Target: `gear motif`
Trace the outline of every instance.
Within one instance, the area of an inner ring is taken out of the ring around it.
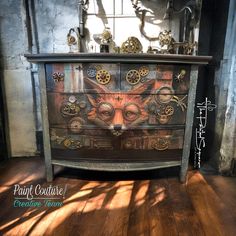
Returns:
[[[69,149],[80,149],[82,146],[81,142],[79,140],[75,140],[71,138],[66,138],[63,142],[64,146]]]
[[[173,115],[174,111],[174,108],[171,106],[167,106],[165,109],[165,113],[168,117],[169,116]]]
[[[139,68],[139,72],[140,76],[142,76],[143,77],[148,75],[149,73],[149,68],[147,66],[143,66]]]
[[[102,69],[102,70],[97,71],[96,78],[97,82],[103,85],[108,84],[110,82],[111,76],[109,72],[105,70]]]
[[[153,141],[152,146],[152,148],[156,150],[161,151],[165,150],[169,148],[169,140],[165,138],[157,138],[157,140],[155,141]]]
[[[68,126],[71,132],[76,133],[80,133],[82,131],[83,123],[84,125],[84,120],[80,119],[82,118],[76,117],[74,118],[73,118],[68,122]]]
[[[95,67],[97,71],[102,70],[102,65],[96,65],[93,67]]]
[[[80,113],[80,108],[78,104],[69,102],[64,102],[66,103],[63,103],[60,109],[60,110],[62,114],[62,116],[73,116],[78,115],[79,111]]]
[[[126,75],[126,80],[129,84],[134,85],[140,82],[141,78],[139,72],[136,70],[130,70]]]
[[[87,69],[87,73],[88,77],[93,78],[96,76],[97,70],[95,67],[90,67]]]
[[[140,53],[142,50],[142,45],[138,39],[139,38],[133,37],[129,37],[126,41],[122,43],[121,50],[122,53]]]
[[[64,81],[64,75],[65,77],[64,73],[58,72],[54,72],[52,75],[54,82],[57,82]]]
[[[77,99],[74,95],[71,95],[68,99],[68,100],[70,103],[74,103],[78,100]]]

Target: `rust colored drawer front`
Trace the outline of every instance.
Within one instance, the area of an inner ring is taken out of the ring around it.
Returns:
[[[121,91],[128,91],[133,89],[141,84],[148,84],[149,81],[155,81],[149,87],[148,85],[146,92],[149,93],[157,93],[164,87],[169,88],[169,93],[178,94],[184,94],[188,93],[189,86],[190,70],[190,66],[185,65],[181,66],[173,65],[146,64],[142,65],[138,64],[121,64]]]
[[[145,87],[145,91],[141,91],[144,93],[152,93],[154,94],[163,92],[163,87],[168,93],[177,94],[187,94],[189,88],[190,66],[186,65],[170,65],[148,64],[106,64],[76,63],[72,64],[66,63],[67,64],[60,63],[62,64],[46,64],[47,90],[54,92],[77,93],[112,93],[120,91],[134,93],[141,93],[137,90],[142,86]]]
[[[118,136],[113,135],[112,133],[107,130],[92,130],[94,129],[86,130],[81,130],[80,134],[71,133],[67,129],[51,128],[50,131],[51,144],[52,148],[56,149],[71,150],[150,150],[163,151],[171,149],[182,149],[183,143],[184,130],[167,129],[145,130],[128,130],[124,132]]]
[[[87,63],[73,63],[69,64],[69,63],[64,64],[60,63],[58,64],[46,64],[47,90],[52,92],[79,93],[84,93],[82,92],[91,93],[97,93],[101,92],[102,87],[106,88],[107,91],[120,91],[120,69],[119,64],[105,64],[99,63],[95,64]],[[90,85],[89,81],[96,83],[101,86],[97,91],[98,85],[96,88]]]
[[[70,128],[71,125],[75,124],[76,120],[85,128],[91,127],[99,129],[101,128],[113,130],[121,128],[123,130],[135,128],[138,129],[142,129],[148,127],[153,127],[163,125],[183,125],[185,122],[187,98],[187,95],[159,94],[152,95],[150,94],[141,94],[141,95],[125,93],[101,94],[72,94],[48,93],[49,122],[51,127],[61,125],[62,128]]]

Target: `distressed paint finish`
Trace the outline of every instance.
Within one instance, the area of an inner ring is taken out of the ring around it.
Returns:
[[[194,109],[195,104],[196,90],[198,74],[198,67],[196,66],[192,66],[191,70],[190,79],[190,87],[188,100],[188,104],[186,121],[185,132],[184,143],[182,159],[181,167],[180,178],[181,182],[185,182],[186,180],[186,175],[188,167],[190,150],[191,146],[192,130],[193,123]]]
[[[216,117],[215,140],[215,147],[213,151],[214,158],[217,160],[217,168],[221,174],[230,175],[235,175],[236,146],[236,79],[236,56],[235,58],[236,51],[236,47],[235,42],[236,38],[236,34],[235,30],[236,26],[236,2],[232,0],[230,2],[228,18],[226,35],[224,51],[223,59],[220,66],[215,78],[216,90],[216,98],[217,110]]]
[[[41,63],[39,65],[39,77],[41,96],[41,109],[42,121],[43,133],[44,151],[45,165],[46,169],[46,173],[47,181],[52,181],[53,179],[53,168],[51,160],[51,151],[50,140],[49,131],[48,112],[47,100],[46,91],[46,81],[44,65],[45,64]]]
[[[43,67],[42,58],[47,59],[47,55],[36,55],[35,57],[40,58],[40,75],[42,90],[42,104],[44,136],[45,157],[47,173],[47,179],[50,181],[53,177],[52,165],[59,165],[84,169],[109,170],[119,171],[124,170],[131,170],[160,168],[181,165],[180,179],[184,183],[186,176],[191,140],[194,106],[196,90],[197,76],[197,65],[192,65],[191,69],[189,91],[188,98],[187,121],[185,126],[185,130],[182,161],[180,163],[181,157],[174,149],[174,153],[167,152],[166,147],[162,149],[156,149],[159,153],[155,155],[155,148],[152,147],[152,152],[148,152],[148,146],[144,148],[147,158],[144,162],[141,152],[134,154],[135,149],[131,147],[131,150],[127,151],[123,149],[113,150],[109,158],[107,160],[104,153],[101,157],[98,153],[94,156],[86,150],[83,152],[76,151],[81,148],[80,142],[77,142],[69,137],[64,140],[65,147],[69,147],[69,149],[64,151],[60,151],[58,155],[55,151],[57,149],[51,149],[49,141],[49,130],[46,89],[46,78],[45,73],[50,73],[53,75],[51,70],[48,68],[46,72]],[[90,94],[85,94],[90,96],[96,93],[99,99],[100,96],[104,96],[104,103],[111,96],[117,95],[117,91],[115,94],[104,86],[99,85],[91,81],[85,77],[84,80],[88,80],[86,84],[90,86],[94,89],[94,92]],[[120,88],[123,94],[120,95],[131,96],[133,92],[138,97],[147,89],[146,83],[151,85],[152,80],[151,79],[140,85],[136,85],[132,91],[123,86]],[[171,126],[167,124],[166,127],[160,124],[148,127],[154,132],[155,128],[159,129],[159,134],[166,135],[172,133],[172,131],[168,132],[168,128],[178,129],[178,127]],[[196,64],[199,60],[201,63],[206,64],[210,57],[186,57],[190,60],[187,64],[191,65],[193,60]],[[163,78],[155,77],[156,80],[164,81],[174,77],[173,73],[169,73],[168,69],[162,74]],[[62,61],[64,56],[69,60],[69,56],[61,54],[54,59],[55,63]],[[82,54],[86,62],[92,61],[95,59],[89,54]],[[61,89],[64,87],[58,86],[49,86],[48,95],[55,89]],[[181,57],[174,55],[168,57],[170,61],[179,60],[181,61]],[[89,103],[94,107],[96,107],[96,99],[89,97]],[[151,56],[152,64],[155,59],[162,64],[158,55],[155,56]],[[122,62],[122,55],[112,54],[114,60],[118,58]],[[52,141],[61,138],[56,134],[50,137]],[[96,128],[96,136],[100,131],[101,127],[99,122]],[[129,158],[134,156],[139,155],[141,159],[136,163],[137,158]],[[79,54],[77,59],[75,56],[73,58],[81,62],[82,62]],[[107,59],[105,55],[100,62],[106,61]],[[53,61],[53,55],[50,53],[49,59]],[[31,61],[34,56],[26,55]],[[156,96],[150,89],[149,95]],[[147,63],[144,59],[139,58],[140,61]],[[94,157],[91,159],[85,157],[90,155]],[[115,143],[119,144],[118,139],[114,139]],[[166,59],[162,62],[169,65]],[[124,79],[124,75],[118,78],[120,79]],[[82,94],[80,90],[80,93],[74,93],[74,95]],[[51,151],[54,153],[51,160]],[[162,68],[175,68],[173,67],[164,67]],[[87,88],[85,84],[84,93]],[[132,138],[136,138],[135,133]],[[158,73],[163,70],[159,70],[158,66]],[[145,132],[145,130],[140,130],[141,132]],[[175,148],[181,148],[179,145]],[[140,89],[144,86],[144,90]],[[123,143],[121,147],[125,147]],[[127,132],[127,137],[130,138]],[[72,157],[74,154],[74,160]],[[128,59],[127,55],[125,58]],[[61,154],[62,156],[58,159]],[[99,158],[95,161],[94,159]]]
[[[45,0],[25,1],[11,0],[7,1],[5,0],[1,2],[1,45],[4,70],[13,70],[10,72],[6,72],[5,75],[17,76],[17,69],[27,71],[31,66],[25,60],[22,53],[62,52],[66,53],[70,50],[67,45],[66,35],[71,27],[76,27],[79,25],[78,18],[78,0],[67,1],[63,0],[55,0],[49,1]],[[115,1],[93,1],[96,4],[90,3],[87,19],[86,32],[86,40],[83,41],[82,46],[85,52],[91,49],[90,41],[94,41],[92,35],[103,32],[104,25],[111,27],[114,40],[118,46],[131,35],[139,38],[144,46],[145,52],[150,42],[141,35],[139,28],[140,21],[135,14],[131,1],[117,0]],[[158,1],[141,1],[145,8],[152,10],[152,14],[147,14],[145,27],[145,31],[150,37],[158,35],[159,31],[170,28],[175,39],[178,40],[179,32],[179,16],[175,15],[169,20],[162,21],[166,8],[166,1],[160,0]],[[39,114],[39,102],[37,98],[39,91],[36,81],[36,87],[32,83],[24,83],[30,90],[34,90],[36,98],[30,97],[21,97],[23,103],[31,101],[33,108],[29,107],[27,119],[13,109],[9,107],[10,112],[20,119],[15,120],[10,118],[9,123],[20,126],[23,120],[27,123],[32,124],[33,130],[37,132],[41,132],[41,118]],[[33,155],[37,154],[35,138],[31,139],[31,133],[23,132],[21,139],[17,140],[12,135],[11,142],[11,152],[12,156],[25,155]],[[131,24],[130,31],[123,31],[123,25],[128,22]],[[24,150],[26,140],[32,140],[32,142],[28,143],[30,152]],[[175,2],[177,8],[181,8],[182,2],[179,0]],[[14,127],[9,125],[10,133],[14,133]],[[10,100],[11,96],[7,91],[6,100]],[[37,80],[36,72],[31,78]],[[21,81],[27,82],[27,79],[21,78]],[[109,13],[117,15],[114,18]],[[96,50],[99,51],[98,44]],[[4,80],[8,80],[7,76]],[[93,9],[94,4],[96,9]]]

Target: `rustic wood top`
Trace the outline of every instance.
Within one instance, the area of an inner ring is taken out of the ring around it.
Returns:
[[[191,64],[204,65],[208,64],[212,57],[210,56],[194,56],[188,55],[166,54],[148,54],[144,53],[136,54],[125,54],[103,53],[44,53],[40,54],[24,54],[28,61],[33,63],[46,62],[96,62],[117,63],[121,62],[130,63],[172,63]]]

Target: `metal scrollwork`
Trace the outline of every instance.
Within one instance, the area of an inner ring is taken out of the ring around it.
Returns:
[[[175,10],[173,5],[173,1],[167,1],[167,6],[165,14],[163,18],[165,20],[169,18],[173,14],[184,14],[184,19],[183,23],[182,28],[183,35],[179,37],[184,41],[182,42],[175,42],[170,33],[171,32],[166,30],[162,32],[157,36],[149,36],[145,31],[145,20],[147,13],[154,14],[150,9],[139,6],[140,1],[136,0],[131,0],[134,10],[135,8],[135,13],[141,22],[140,27],[140,31],[143,37],[150,41],[154,41],[158,40],[160,44],[161,48],[154,49],[151,47],[148,48],[148,53],[177,53],[175,52],[182,53],[188,55],[192,55],[197,44],[196,42],[193,42],[194,36],[194,30],[199,20],[200,5],[199,1],[187,1],[186,5],[184,5],[180,10]]]
[[[183,112],[187,107],[187,106],[184,101],[187,97],[187,95],[185,95],[181,100],[180,98],[176,96],[172,96],[174,97],[170,100],[177,103],[177,106],[179,106]]]

